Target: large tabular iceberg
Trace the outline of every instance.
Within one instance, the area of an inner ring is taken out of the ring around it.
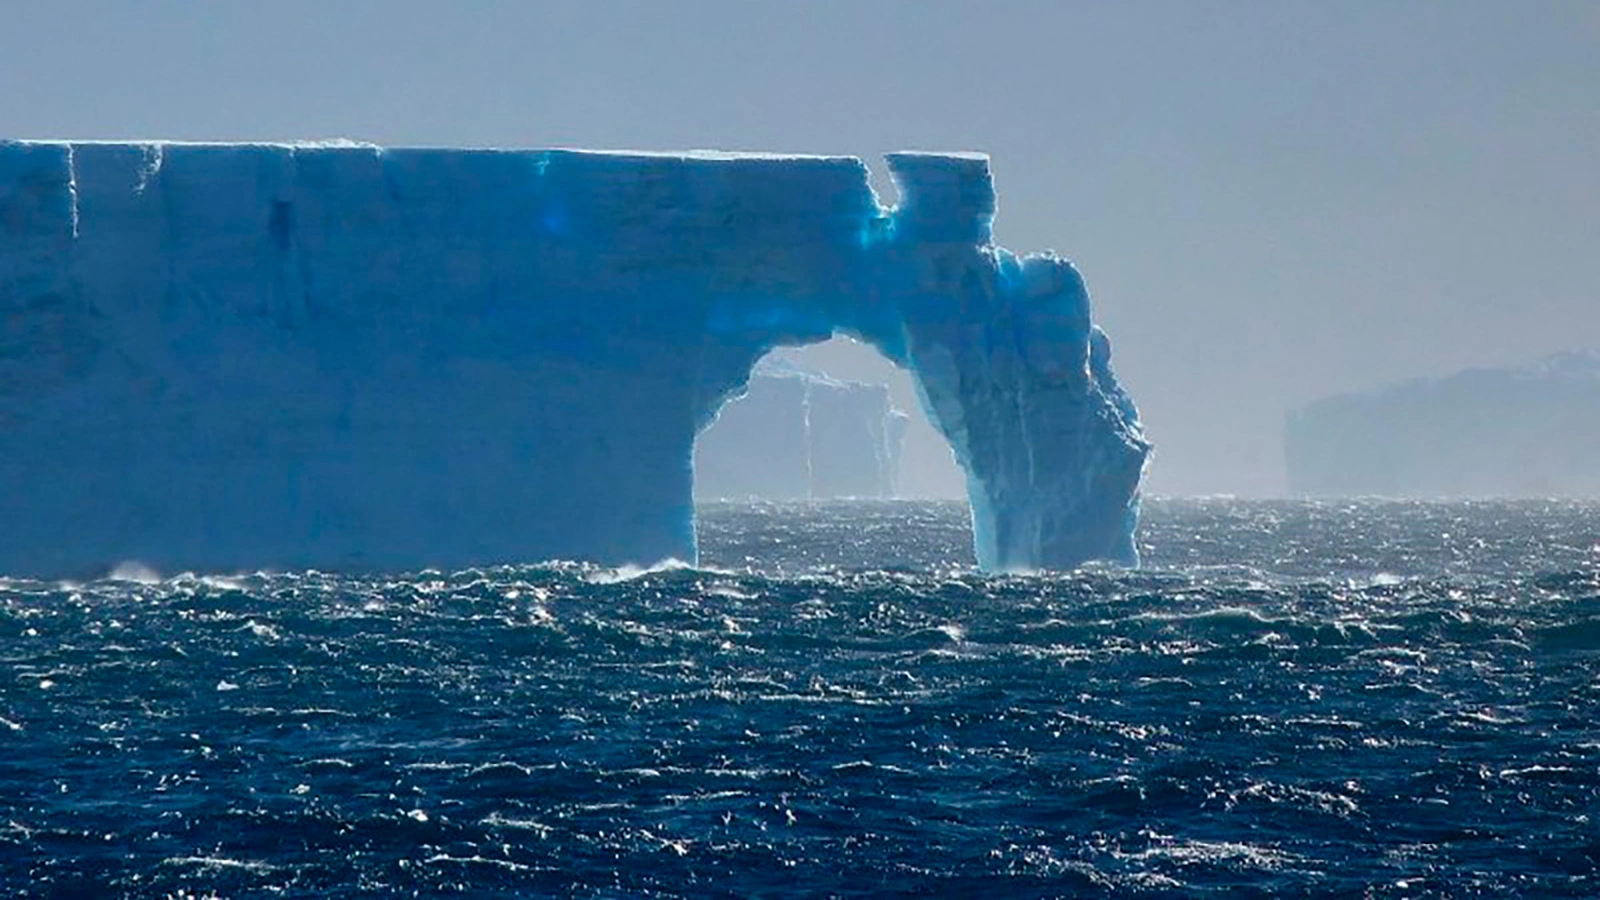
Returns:
[[[1367,391],[1326,397],[1290,413],[1285,428],[1285,460],[1291,493],[1318,496],[1459,497],[1538,497],[1567,496],[1600,498],[1600,352],[1559,354],[1527,366],[1467,369],[1445,377],[1416,379]]]
[[[897,153],[886,158],[902,198],[898,208],[880,207],[858,158],[409,149],[364,146],[13,142],[0,144],[0,573],[74,575],[133,558],[163,569],[446,567],[558,557],[617,563],[696,557],[691,456],[695,438],[770,349],[851,334],[913,372],[927,411],[967,472],[979,563],[989,568],[1068,567],[1094,558],[1133,563],[1139,485],[1148,450],[1132,403],[1116,382],[1079,273],[1053,254],[1018,257],[991,243],[994,196],[987,157]]]

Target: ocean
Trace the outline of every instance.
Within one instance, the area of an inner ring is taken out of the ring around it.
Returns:
[[[0,581],[0,897],[556,897],[1597,896],[1600,882],[1600,504],[1568,502],[1258,502],[1212,499],[1149,501],[1141,534],[1145,567],[999,576],[974,572],[964,506],[911,501],[703,507],[701,566],[636,570],[556,563],[354,577],[316,572],[201,576],[137,571],[87,584]]]

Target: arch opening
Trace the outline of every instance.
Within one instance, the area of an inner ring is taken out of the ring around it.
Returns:
[[[896,365],[874,346],[841,334],[816,344],[776,346],[755,363],[743,391],[725,401],[713,420],[696,436],[693,460],[694,496],[697,505],[716,502],[866,499],[965,499],[965,477],[948,442],[927,417],[910,372]]]

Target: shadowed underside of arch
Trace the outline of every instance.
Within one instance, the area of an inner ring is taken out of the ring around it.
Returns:
[[[1133,564],[1139,485],[1148,450],[1132,403],[1111,375],[1109,341],[1091,322],[1088,296],[1074,267],[1051,254],[1018,257],[991,244],[994,193],[985,156],[893,153],[888,159],[902,202],[881,208],[858,158],[393,149],[365,146],[0,143],[0,317],[0,574],[67,575],[134,558],[163,569],[406,568],[571,558],[613,563],[695,558],[691,458],[694,438],[770,349],[851,334],[912,373],[925,409],[966,472],[980,564],[991,569],[1070,567],[1095,558]]]

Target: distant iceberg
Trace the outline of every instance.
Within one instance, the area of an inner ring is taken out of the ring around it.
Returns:
[[[991,243],[995,198],[986,156],[898,153],[886,157],[903,201],[892,210],[878,204],[862,161],[850,157],[409,149],[353,144],[209,144],[0,142],[0,573],[74,575],[133,558],[159,569],[406,568],[568,557],[617,564],[696,558],[691,458],[694,441],[769,350],[850,335],[912,372],[926,410],[967,474],[979,562],[989,569],[1070,567],[1094,558],[1133,563],[1139,488],[1148,448],[1133,404],[1111,373],[1109,341],[1091,322],[1089,297],[1075,268],[1052,254],[1019,257]]]
[[[1443,378],[1419,379],[1371,391],[1324,398],[1290,414],[1285,431],[1285,457],[1291,492],[1299,495],[1421,497],[1600,497],[1600,353],[1562,354],[1526,367],[1468,369]]]
[[[702,432],[694,448],[695,497],[702,500],[817,500],[847,498],[894,498],[897,494],[900,459],[909,416],[895,405],[887,385],[839,380],[770,356],[756,365],[745,394],[723,405],[714,423]]]

